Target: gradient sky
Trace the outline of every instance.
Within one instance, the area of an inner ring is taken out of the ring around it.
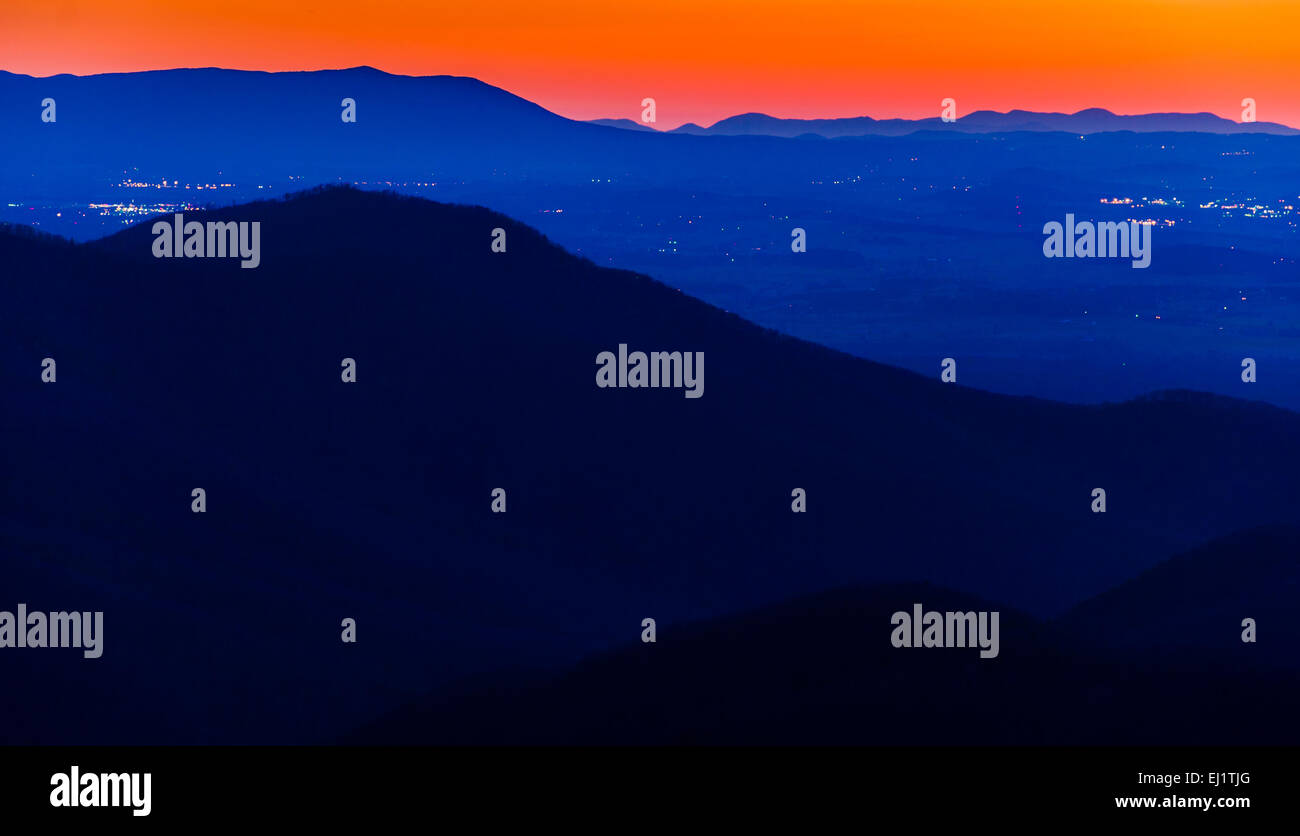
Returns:
[[[272,70],[336,68],[368,64],[393,73],[472,75],[572,118],[639,117],[642,97],[656,98],[660,129],[691,121],[707,124],[736,113],[760,111],[782,116],[935,116],[944,97],[955,97],[960,115],[976,109],[1073,111],[1097,105],[1117,112],[1208,111],[1239,121],[1243,97],[1257,99],[1257,119],[1300,125],[1300,0],[725,0],[500,0],[452,3],[399,0],[223,0],[202,6],[178,0],[0,0],[0,69],[35,75],[76,74],[203,66]]]

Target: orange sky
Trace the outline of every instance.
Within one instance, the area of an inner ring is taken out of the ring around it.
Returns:
[[[935,116],[944,97],[956,98],[959,114],[985,108],[1072,111],[1096,105],[1120,112],[1209,111],[1240,120],[1243,97],[1257,99],[1257,119],[1300,125],[1300,0],[737,0],[463,0],[453,3],[400,0],[224,0],[200,5],[182,0],[0,0],[0,69],[37,75],[205,66],[274,70],[334,68],[367,64],[395,73],[468,75],[495,84],[571,118],[639,117],[642,98],[655,97],[661,129],[689,121],[707,124],[734,113],[760,111],[783,116]]]

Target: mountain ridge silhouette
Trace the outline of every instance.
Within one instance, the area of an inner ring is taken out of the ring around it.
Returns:
[[[1300,130],[1275,122],[1236,122],[1207,112],[1189,113],[1168,112],[1121,115],[1103,108],[1087,108],[1073,113],[1012,109],[1004,112],[989,110],[975,111],[946,123],[939,116],[915,119],[859,117],[805,118],[776,117],[760,112],[749,112],[724,118],[706,127],[688,123],[665,132],[698,135],[762,135],[787,137],[814,136],[829,138],[876,135],[899,136],[922,130],[947,130],[976,133],[992,133],[1021,131],[1042,132],[1098,133],[1124,131],[1143,133],[1170,132],[1197,132],[1226,134],[1257,133],[1284,135],[1300,135]],[[605,120],[610,125],[619,120]]]
[[[658,627],[655,643],[627,643],[557,672],[511,672],[469,680],[411,703],[345,736],[342,742],[393,745],[1183,745],[1278,745],[1300,739],[1300,726],[1286,706],[1300,691],[1295,675],[1261,668],[1241,646],[1227,660],[1170,656],[1159,646],[1113,653],[1087,631],[1041,621],[1004,606],[928,583],[839,588],[720,618]],[[976,648],[894,648],[889,641],[892,611],[909,611],[915,602],[934,612],[1000,612],[1000,653],[992,659],[980,659]]]

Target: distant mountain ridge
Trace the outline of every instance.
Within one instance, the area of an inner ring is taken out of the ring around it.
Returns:
[[[598,119],[588,120],[588,124],[619,128],[627,130],[646,131],[655,132],[656,129],[646,124],[625,118],[609,118],[607,119]]]
[[[47,76],[34,76],[0,70],[0,101],[20,85],[45,88],[51,95],[71,89],[75,85],[91,85],[100,92],[110,92],[115,84],[132,77],[161,82],[177,78],[200,88],[223,76],[233,79],[283,79],[287,81],[358,79],[425,85],[466,92],[474,88],[484,97],[479,102],[498,108],[507,103],[556,120],[624,129],[695,135],[759,135],[789,137],[812,135],[827,137],[878,135],[895,136],[932,129],[985,133],[1009,131],[1057,131],[1091,133],[1114,131],[1159,132],[1255,133],[1300,135],[1300,129],[1276,122],[1237,122],[1208,112],[1120,114],[1096,106],[1071,113],[1014,109],[1004,112],[989,110],[972,111],[947,124],[938,116],[919,119],[893,118],[878,119],[868,116],[805,119],[778,117],[756,111],[729,116],[706,127],[692,122],[664,132],[630,118],[569,119],[527,99],[473,77],[442,74],[412,75],[390,73],[368,65],[346,68],[296,71],[259,71],[206,67],[91,74],[82,76],[64,73]]]
[[[131,176],[139,180],[228,178],[240,183],[283,181],[287,175],[310,184],[394,176],[430,180],[456,173],[518,170],[522,162],[570,171],[578,163],[546,149],[570,149],[578,156],[610,131],[561,117],[533,103],[476,79],[449,75],[419,77],[392,75],[367,66],[347,69],[276,73],[208,68],[37,78],[0,71],[0,116],[7,128],[0,136],[0,154],[7,162],[0,174],[0,188],[36,185],[54,192],[74,186],[78,191]],[[40,103],[48,97],[56,101],[57,122],[45,123],[40,118]],[[355,122],[343,122],[343,101],[354,102]]]
[[[1280,135],[1298,135],[1300,130],[1275,122],[1240,123],[1209,113],[1161,113],[1121,115],[1102,108],[1089,108],[1071,114],[1014,109],[1005,113],[987,110],[972,112],[948,124],[938,117],[919,119],[876,119],[868,116],[818,119],[780,118],[761,113],[745,113],[723,119],[708,127],[687,123],[666,133],[733,136],[756,135],[784,137],[817,136],[828,138],[875,135],[899,136],[922,130],[945,130],[972,133],[993,133],[1018,131],[1049,132],[1056,131],[1086,134],[1119,131],[1143,133],[1162,132],[1194,132],[1224,134],[1257,133]],[[616,127],[640,126],[630,120],[592,120]]]
[[[1203,131],[1208,140],[1226,133],[1297,134],[1294,129],[1269,123],[1239,124],[1207,114],[1119,116],[1095,109],[1077,114],[972,113],[949,125],[938,120],[784,120],[757,114],[734,117],[709,128],[686,125],[671,132],[651,131],[630,120],[574,121],[478,79],[454,76],[399,76],[365,66],[346,69],[275,73],[207,68],[40,78],[0,71],[0,159],[0,190],[17,199],[77,196],[126,180],[252,184],[375,183],[524,180],[589,182],[594,178],[653,181],[704,177],[744,180],[771,169],[773,153],[782,156],[774,175],[805,183],[834,160],[811,159],[785,145],[793,136],[876,137],[922,133],[922,140],[989,132]],[[763,136],[773,147],[755,150],[752,140],[724,142],[710,137]],[[56,122],[42,121],[42,101],[56,100]],[[342,122],[342,101],[354,101],[356,122]],[[861,161],[860,151],[835,149],[845,160]]]

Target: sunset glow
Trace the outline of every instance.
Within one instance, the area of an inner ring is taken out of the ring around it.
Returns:
[[[235,0],[201,7],[159,0],[123,0],[109,4],[79,0],[7,0],[0,8],[0,69],[35,75],[78,74],[202,66],[268,70],[300,70],[370,65],[398,74],[461,74],[480,78],[572,118],[638,117],[642,98],[655,97],[661,129],[691,121],[706,124],[736,113],[756,111],[791,117],[937,115],[941,99],[955,97],[960,114],[979,109],[1072,111],[1101,106],[1120,113],[1209,111],[1239,121],[1243,97],[1257,100],[1259,120],[1300,124],[1299,4],[1291,0],[1096,0],[1047,4],[1032,0],[888,0],[884,2],[737,0],[567,0],[557,3],[505,0],[487,5],[374,0],[363,5],[329,0],[307,4],[277,0]]]

